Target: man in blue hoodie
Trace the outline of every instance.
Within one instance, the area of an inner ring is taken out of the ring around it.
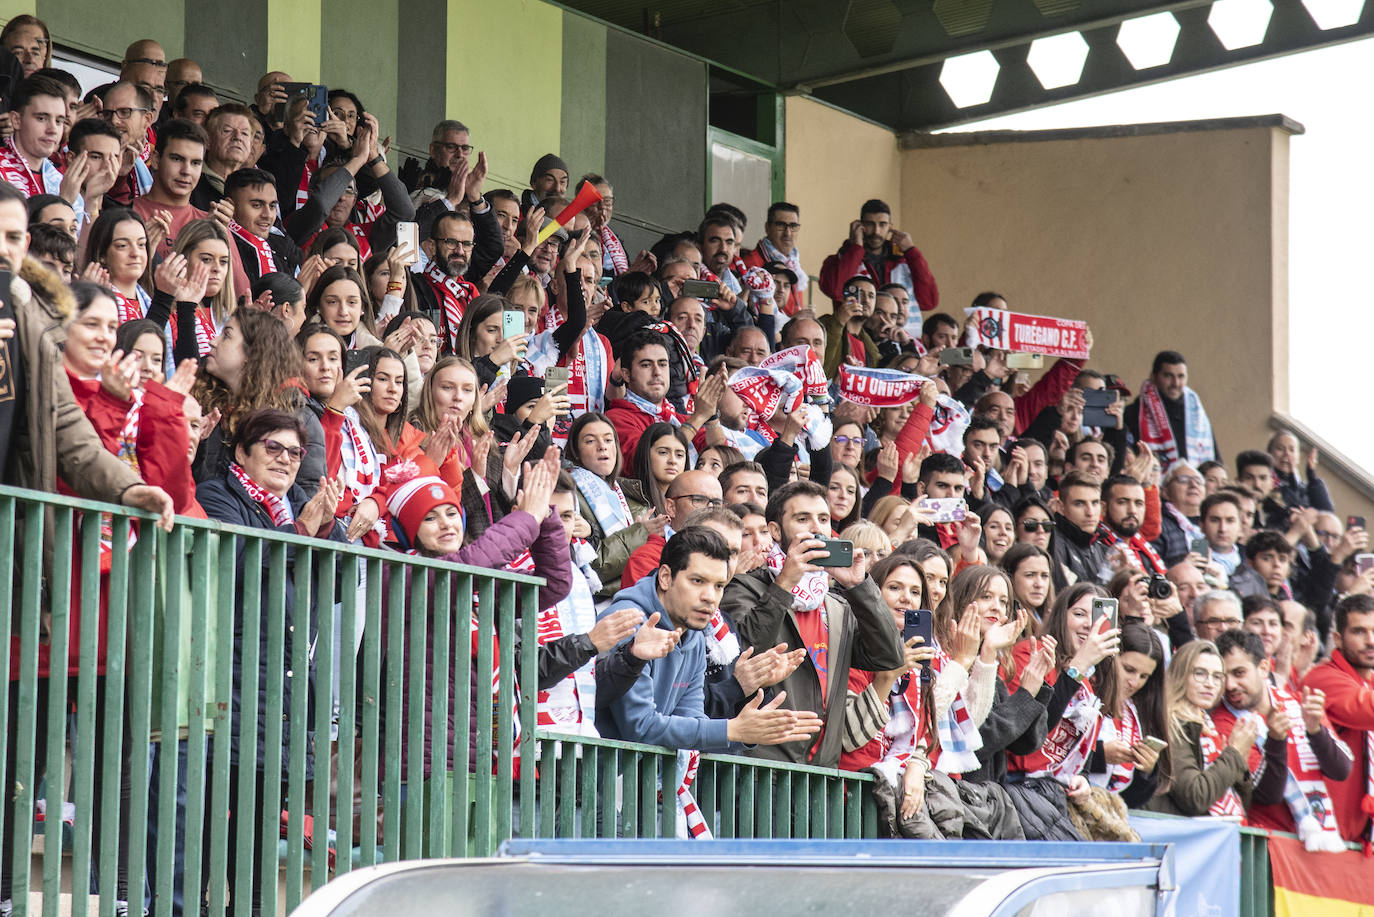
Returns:
[[[820,730],[821,720],[814,712],[780,709],[785,691],[765,705],[760,691],[733,719],[710,719],[703,710],[706,651],[705,628],[717,608],[729,577],[730,550],[717,532],[694,525],[675,534],[665,545],[657,574],[619,591],[599,617],[603,618],[625,608],[638,608],[647,618],[659,613],[658,626],[682,634],[677,646],[662,659],[649,660],[628,692],[597,712],[597,730],[604,737],[680,749],[692,749],[709,752],[739,751],[741,746],[781,744],[810,738]]]

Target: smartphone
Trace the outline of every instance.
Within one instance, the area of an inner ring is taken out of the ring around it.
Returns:
[[[717,299],[722,293],[721,285],[717,282],[689,279],[684,281],[679,296],[684,297],[691,297],[703,299]]]
[[[503,339],[509,339],[517,335],[524,334],[526,329],[525,315],[523,311],[507,310],[503,312],[503,321],[502,325]]]
[[[1019,370],[1042,369],[1044,361],[1044,355],[1037,353],[1009,352],[1006,357],[1006,364],[1009,369]]]
[[[1362,575],[1369,569],[1374,569],[1374,554],[1366,553],[1355,555],[1356,573]]]
[[[544,376],[545,390],[548,391],[560,385],[567,385],[569,378],[569,370],[565,367],[552,366],[545,369]]]
[[[1347,517],[1347,529],[1358,528],[1362,529],[1366,528],[1366,519],[1362,516],[1352,515]]]
[[[1189,544],[1189,553],[1197,554],[1205,558],[1210,562],[1210,548],[1209,544],[1205,538],[1192,539]]]
[[[1117,627],[1118,613],[1118,600],[1109,598],[1094,598],[1091,603],[1091,619],[1094,624],[1102,617],[1106,617],[1109,622],[1109,627],[1113,628]]]
[[[1146,736],[1142,739],[1142,743],[1157,753],[1161,752],[1168,745],[1165,741],[1153,736]]]
[[[280,84],[287,95],[286,101],[274,107],[273,120],[279,122],[285,121],[288,109],[298,99],[307,99],[307,107],[315,118],[315,124],[320,125],[330,117],[327,104],[328,88],[320,84],[287,82]]]
[[[921,637],[921,642],[918,646],[933,646],[933,611],[927,609],[905,610],[902,639],[904,645],[913,637]],[[931,676],[929,663],[923,663],[921,667],[921,679],[923,684],[929,681]]]
[[[370,363],[369,354],[359,350],[347,350],[344,354],[344,364],[343,371],[345,376],[351,373],[359,367]],[[366,379],[370,378],[370,371],[361,374],[359,378]]]
[[[1081,391],[1085,404],[1082,423],[1083,427],[1115,427],[1118,419],[1107,413],[1106,408],[1116,402],[1119,397],[1119,392],[1109,389],[1098,390],[1086,389]]]
[[[917,511],[928,517],[935,523],[960,522],[966,518],[967,512],[967,506],[964,500],[956,498],[935,498],[923,497],[918,500],[916,507]]]
[[[938,361],[939,365],[960,366],[973,366],[973,349],[968,347],[946,347],[939,352]]]
[[[410,253],[405,262],[407,265],[417,263],[419,258],[419,246],[418,223],[411,221],[402,221],[397,224],[397,244],[410,246]]]
[[[829,552],[827,556],[812,561],[815,565],[823,567],[850,567],[853,563],[853,542],[848,540],[830,539],[820,539]]]

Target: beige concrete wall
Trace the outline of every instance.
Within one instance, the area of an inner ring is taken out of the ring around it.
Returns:
[[[818,277],[823,259],[836,251],[846,238],[850,222],[858,217],[859,206],[869,198],[883,198],[894,209],[893,220],[902,229],[902,162],[895,133],[810,99],[790,96],[786,101],[786,199],[800,206],[803,227],[799,241],[805,268],[812,277]],[[810,292],[815,306],[822,313],[830,311],[830,303],[813,284]],[[751,246],[756,235],[751,225]]]

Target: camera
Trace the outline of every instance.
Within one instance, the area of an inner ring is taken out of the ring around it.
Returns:
[[[1155,600],[1163,600],[1168,598],[1172,593],[1172,586],[1165,576],[1156,573],[1150,576],[1147,586],[1147,594],[1150,599]]]

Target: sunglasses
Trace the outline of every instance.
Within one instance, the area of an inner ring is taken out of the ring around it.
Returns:
[[[1052,520],[1022,520],[1020,524],[1023,531],[1028,532],[1043,531],[1048,532],[1052,531],[1054,524]]]
[[[292,463],[301,463],[306,453],[306,448],[302,446],[288,446],[275,440],[266,438],[258,441],[264,446],[265,451],[269,457],[276,458],[285,453]]]

